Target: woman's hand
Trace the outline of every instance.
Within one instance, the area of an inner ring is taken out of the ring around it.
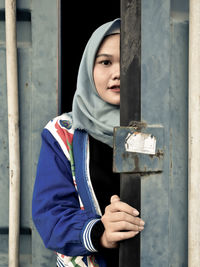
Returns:
[[[118,246],[118,241],[120,241],[131,238],[138,234],[138,233],[144,229],[144,221],[138,217],[139,213],[138,211],[126,203],[122,202],[118,196],[114,194],[111,198],[111,204],[106,207],[105,212],[101,219],[103,224],[104,224],[105,230],[101,238],[101,245],[106,248],[114,248]]]

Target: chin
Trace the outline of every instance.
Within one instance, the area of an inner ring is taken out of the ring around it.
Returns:
[[[117,105],[115,106],[120,105],[120,101],[106,101],[110,104],[115,105]]]

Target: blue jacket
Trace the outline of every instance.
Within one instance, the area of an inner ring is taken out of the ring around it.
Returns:
[[[32,208],[32,216],[36,227],[46,247],[57,252],[59,266],[68,266],[67,263],[76,260],[82,260],[82,266],[99,266],[97,265],[92,265],[92,261],[100,266],[106,266],[104,261],[93,246],[91,239],[91,230],[95,223],[101,219],[101,212],[91,184],[89,172],[89,154],[88,135],[85,131],[77,130],[73,130],[71,119],[67,114],[63,114],[48,123],[42,133],[42,144],[39,158],[33,195]],[[93,256],[96,255],[96,263]]]

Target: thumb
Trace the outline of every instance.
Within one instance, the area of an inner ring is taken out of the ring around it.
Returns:
[[[110,200],[110,203],[114,203],[115,202],[120,201],[120,199],[118,195],[113,195]]]

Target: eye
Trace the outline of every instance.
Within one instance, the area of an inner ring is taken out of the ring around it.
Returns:
[[[109,60],[103,60],[99,62],[99,64],[107,66],[111,65],[113,63]]]

